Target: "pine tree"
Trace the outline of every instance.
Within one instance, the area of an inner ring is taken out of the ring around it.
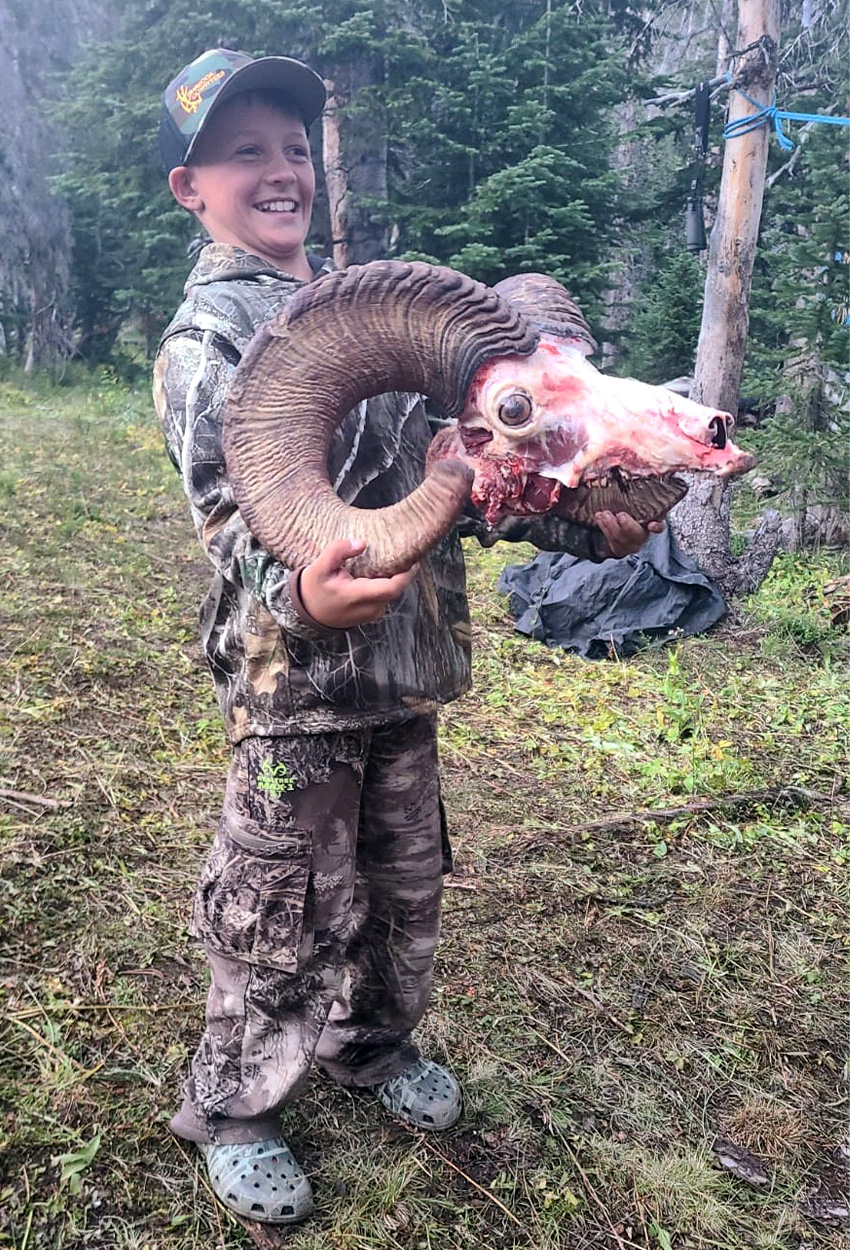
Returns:
[[[671,249],[663,251],[658,247],[654,261],[650,266],[651,280],[643,286],[632,306],[627,355],[622,367],[628,373],[654,384],[661,384],[676,377],[691,375],[699,332],[705,274],[698,258],[685,250],[680,240],[676,240]]]
[[[759,396],[760,405],[774,413],[755,437],[763,471],[783,484],[796,502],[842,504],[847,509],[847,473],[850,438],[850,376],[847,364],[848,328],[850,324],[850,258],[847,137],[831,127],[816,125],[806,137],[791,178],[781,177],[768,192],[751,308],[751,341],[745,387]]]
[[[614,140],[611,110],[626,89],[626,55],[623,41],[600,5],[587,5],[579,12],[568,4],[526,4],[511,9],[510,24],[475,18],[473,5],[463,5],[461,19],[432,31],[426,71],[437,75],[436,83],[424,76],[398,88],[393,111],[397,149],[408,155],[391,184],[392,208],[399,222],[399,249],[409,254],[424,254],[492,283],[510,272],[544,270],[566,283],[595,316],[607,276],[608,244],[616,223],[618,178],[610,166]]]

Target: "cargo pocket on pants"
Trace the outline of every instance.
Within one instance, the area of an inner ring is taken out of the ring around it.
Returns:
[[[295,830],[275,838],[273,843],[242,836],[238,842],[225,832],[218,835],[209,860],[198,883],[193,911],[192,932],[214,951],[225,956],[295,974],[312,952],[313,938],[311,887],[312,838],[307,832]]]

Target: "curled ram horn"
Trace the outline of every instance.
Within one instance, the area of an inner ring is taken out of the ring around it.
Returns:
[[[425,264],[380,261],[330,274],[301,288],[281,315],[262,328],[249,346],[234,379],[226,411],[224,441],[228,471],[242,515],[252,532],[274,556],[293,568],[310,562],[335,538],[365,539],[368,549],[352,563],[353,572],[366,576],[384,575],[411,566],[451,528],[469,496],[474,471],[462,461],[450,457],[435,465],[419,488],[399,503],[370,512],[342,503],[329,484],[327,461],[332,433],[343,416],[362,400],[388,391],[418,391],[432,396],[451,417],[461,412],[475,372],[490,358],[530,355],[539,338],[518,309],[488,288],[455,271]]]

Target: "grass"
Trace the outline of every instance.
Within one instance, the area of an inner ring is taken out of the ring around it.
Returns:
[[[288,1135],[314,1178],[318,1208],[312,1221],[280,1240],[293,1250],[633,1250],[803,1250],[838,1245],[839,1231],[805,1217],[801,1203],[838,1185],[830,1154],[846,1129],[847,842],[845,640],[831,629],[821,587],[841,567],[836,557],[782,558],[739,622],[675,647],[594,665],[517,637],[494,585],[500,567],[529,553],[504,547],[470,553],[470,592],[475,618],[476,691],[442,718],[445,787],[457,854],[423,1048],[452,1063],[466,1086],[466,1116],[453,1132],[427,1140],[388,1121],[371,1102],[317,1078],[288,1115]],[[205,968],[185,929],[192,886],[216,821],[227,757],[195,636],[196,609],[207,577],[144,393],[130,393],[107,375],[71,386],[0,382],[4,699],[0,724],[0,786],[62,803],[57,807],[7,795],[0,823],[2,1054],[0,1085],[0,1245],[23,1250],[204,1250],[251,1245],[248,1233],[211,1201],[200,1161],[165,1129],[201,1021]],[[636,822],[626,814],[792,784],[827,798],[778,799]],[[711,1146],[720,1135],[759,1155],[770,1183],[756,1190],[716,1167]],[[602,829],[591,821],[625,815]]]

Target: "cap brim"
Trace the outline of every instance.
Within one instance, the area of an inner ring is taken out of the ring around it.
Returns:
[[[191,140],[184,156],[184,163],[188,161],[197,142],[212,117],[222,104],[234,96],[252,90],[273,89],[287,94],[299,108],[307,128],[320,115],[326,103],[326,92],[323,82],[315,72],[301,62],[285,57],[267,57],[250,62],[234,72],[219,90]]]

